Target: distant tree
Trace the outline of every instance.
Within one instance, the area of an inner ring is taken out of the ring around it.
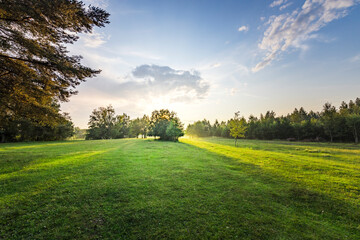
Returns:
[[[130,128],[129,133],[130,133],[130,137],[134,137],[138,138],[139,134],[140,136],[141,128],[141,120],[140,118],[136,118],[136,119],[131,120],[130,124]]]
[[[0,2],[0,132],[5,132],[7,127],[16,121],[26,120],[39,125],[47,126],[59,124],[63,121],[60,113],[55,109],[51,107],[52,101],[66,101],[72,95],[76,93],[75,88],[88,77],[92,77],[101,72],[80,64],[81,56],[69,56],[65,44],[74,43],[78,38],[77,34],[91,32],[94,26],[103,27],[108,21],[109,13],[97,7],[89,6],[87,9],[81,1],[73,0],[53,0],[49,1],[29,0],[9,0]]]
[[[145,115],[141,118],[137,118],[131,121],[130,126],[130,136],[138,138],[139,134],[140,135],[144,138],[146,138],[148,132],[149,124],[149,120],[148,116]]]
[[[355,143],[359,143],[360,125],[360,114],[352,113],[347,116],[346,121],[347,125],[351,128],[354,138]]]
[[[130,116],[126,115],[128,114],[123,113],[122,115],[117,115],[116,118],[114,125],[114,128],[112,132],[113,135],[112,138],[122,138],[129,137],[131,121],[130,120]]]
[[[155,137],[159,136],[161,140],[172,140],[173,138],[174,137],[170,137],[167,133],[167,129],[171,121],[172,121],[174,126],[182,131],[183,131],[183,127],[181,123],[179,118],[177,117],[175,112],[171,112],[167,109],[160,109],[162,110],[157,110],[153,111],[150,120],[150,128],[149,135]]]
[[[199,137],[206,137],[211,136],[212,132],[212,128],[210,122],[207,120],[205,119],[201,121],[197,121],[192,124],[189,124],[186,130],[187,135]]]
[[[326,103],[323,108],[322,116],[322,120],[324,127],[325,133],[330,137],[330,141],[333,142],[333,139],[335,131],[336,125],[336,121],[337,113],[336,108],[329,103]]]
[[[211,129],[212,129],[211,135],[214,136],[220,137],[221,135],[221,131],[220,124],[217,119],[216,119]]]
[[[226,121],[222,121],[220,124],[220,127],[221,137],[228,138],[230,138],[230,132],[229,125],[229,121],[225,122]]]
[[[173,120],[171,120],[168,125],[166,130],[166,134],[169,139],[173,141],[178,141],[178,138],[184,135],[184,131],[183,133],[181,126],[179,126],[177,122]]]
[[[244,118],[240,118],[239,113],[240,115],[240,112],[236,112],[234,118],[230,120],[230,124],[229,122],[230,128],[230,134],[234,139],[235,137],[235,146],[237,146],[237,139],[245,137],[246,130],[247,128],[246,124],[246,120]]]
[[[101,107],[97,109],[94,109],[90,117],[88,125],[89,125],[89,129],[87,131],[86,139],[107,139],[116,138],[118,129],[115,128],[116,123],[119,121],[115,115],[115,111],[113,107],[110,105],[107,107]]]
[[[340,107],[339,113],[343,120],[345,122],[353,136],[355,143],[359,143],[360,125],[360,101],[358,97],[355,103],[351,100],[348,105],[344,102],[343,101]],[[344,128],[344,126],[341,127]]]
[[[80,129],[79,127],[75,127],[74,131],[74,135],[73,138],[76,139],[85,139],[86,133],[86,129]]]

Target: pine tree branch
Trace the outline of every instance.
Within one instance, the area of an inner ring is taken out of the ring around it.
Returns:
[[[5,55],[0,54],[0,57],[5,58],[16,60],[27,62],[31,63],[36,64],[47,66],[51,66],[53,65],[49,62],[45,62],[37,60],[31,59],[26,59],[15,57],[13,57]]]
[[[0,20],[2,20],[12,22],[22,22],[33,18],[29,16],[28,17],[24,17],[20,19],[5,18],[1,17],[0,16]]]

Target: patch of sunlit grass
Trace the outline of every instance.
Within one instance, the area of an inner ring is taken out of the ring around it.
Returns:
[[[265,150],[260,148],[254,149],[248,147],[242,147],[241,143],[236,147],[222,144],[218,144],[213,141],[205,139],[181,139],[182,142],[196,146],[214,153],[235,159],[240,162],[259,166],[263,169],[304,186],[314,191],[318,191],[321,193],[331,195],[331,197],[353,202],[360,206],[360,156],[343,156],[343,151],[338,151],[333,148],[332,155],[321,153],[329,151],[317,148],[311,149],[306,148],[300,155],[295,152],[291,152],[277,151],[276,147],[272,149],[268,146],[264,146]],[[254,144],[262,145],[262,141],[257,141]],[[347,150],[351,153],[358,150]],[[350,157],[350,161],[346,160]],[[340,152],[340,154],[335,153]]]

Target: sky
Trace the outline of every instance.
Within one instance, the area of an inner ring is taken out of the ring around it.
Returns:
[[[95,28],[92,33],[80,35],[80,39],[73,45],[68,46],[71,55],[83,55],[82,64],[103,71],[97,77],[89,79],[77,87],[78,93],[61,106],[62,112],[69,112],[76,127],[86,128],[91,113],[93,109],[110,105],[114,107],[117,114],[127,113],[133,119],[163,108],[175,111],[185,125],[205,118],[213,122],[231,119],[238,110],[242,116],[247,117],[251,114],[257,116],[269,110],[275,111],[278,116],[292,112],[296,108],[304,107],[306,111],[321,111],[323,104],[329,102],[336,106],[360,96],[360,0],[217,0],[151,0],[86,0],[85,3],[101,7],[110,13],[110,23],[104,28]]]

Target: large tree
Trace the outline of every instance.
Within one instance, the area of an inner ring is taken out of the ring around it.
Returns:
[[[25,119],[41,124],[52,124],[59,119],[60,113],[52,108],[51,104],[54,100],[67,101],[70,96],[76,93],[75,87],[89,77],[93,77],[101,71],[84,66],[80,62],[82,56],[69,56],[66,45],[73,43],[78,39],[78,33],[90,33],[95,26],[102,27],[108,22],[109,14],[102,9],[92,6],[86,7],[81,1],[73,0],[53,0],[49,1],[29,0],[0,0],[0,132],[4,132],[4,128],[14,120]]]
[[[116,138],[117,132],[117,126],[116,128],[118,118],[115,114],[115,112],[114,108],[110,105],[106,107],[99,107],[98,109],[94,109],[90,117],[88,124],[89,128],[87,131],[86,139],[109,139]]]
[[[88,123],[89,129],[87,130],[86,139],[114,139],[128,137],[130,130],[130,122],[131,124],[130,118],[127,114],[123,113],[122,115],[115,115],[115,109],[110,105],[106,107],[99,107],[98,109],[94,109],[91,115]]]
[[[159,136],[161,140],[174,140],[176,141],[179,137],[183,135],[183,126],[176,114],[175,112],[171,111],[171,112],[167,109],[160,109],[162,110],[157,110],[153,111],[150,120],[150,128],[149,135],[155,137]]]

